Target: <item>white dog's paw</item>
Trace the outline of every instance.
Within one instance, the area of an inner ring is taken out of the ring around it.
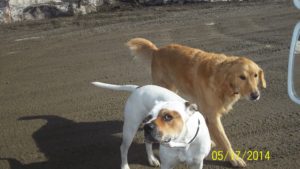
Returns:
[[[246,167],[246,162],[241,158],[236,155],[233,159],[230,160],[230,161],[232,165],[232,166],[236,167],[240,167],[241,168]]]
[[[121,169],[130,169],[129,165],[127,164],[123,165],[122,164]]]
[[[160,163],[158,159],[153,156],[148,159],[150,165],[154,167],[159,167],[160,165]]]

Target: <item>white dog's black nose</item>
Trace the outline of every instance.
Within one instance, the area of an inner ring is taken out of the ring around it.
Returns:
[[[250,99],[253,100],[257,100],[258,99],[260,95],[259,92],[252,92],[250,95]]]
[[[149,123],[144,126],[144,131],[147,133],[151,133],[155,128],[155,124],[153,123]]]

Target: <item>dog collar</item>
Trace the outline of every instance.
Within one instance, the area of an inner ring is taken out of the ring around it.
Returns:
[[[194,136],[188,143],[189,144],[190,144],[194,141],[197,136],[199,132],[200,125],[200,121],[198,118],[198,124],[196,132]]]
[[[193,142],[197,136],[199,132],[200,126],[200,121],[198,118],[198,124],[196,132],[192,139],[187,143],[176,142],[170,141],[165,144],[161,144],[163,145],[171,147],[185,147]]]

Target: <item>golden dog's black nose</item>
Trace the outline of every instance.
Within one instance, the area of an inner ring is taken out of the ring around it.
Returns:
[[[257,100],[259,97],[260,96],[258,92],[252,92],[250,95],[250,99],[253,100]]]

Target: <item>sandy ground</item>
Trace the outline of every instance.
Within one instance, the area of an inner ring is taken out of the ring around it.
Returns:
[[[0,169],[119,169],[120,161],[119,146],[121,142],[122,110],[128,93],[109,91],[93,87],[90,82],[95,80],[112,83],[123,84],[129,83],[142,85],[151,83],[149,72],[149,66],[133,60],[124,44],[129,39],[135,37],[146,37],[160,46],[173,42],[179,43],[211,51],[248,57],[254,60],[265,70],[268,88],[262,91],[262,98],[258,102],[240,101],[235,105],[233,111],[223,118],[224,125],[234,149],[242,151],[249,150],[270,151],[270,160],[248,161],[248,169],[295,169],[300,167],[300,107],[289,100],[287,93],[287,66],[289,46],[293,27],[300,18],[300,12],[293,7],[290,1],[280,1],[229,3],[176,5],[160,7],[132,8],[74,18],[67,18],[0,26]],[[146,159],[145,149],[143,143],[143,134],[140,130],[129,152],[129,161],[132,169],[143,168],[150,169]],[[204,165],[205,169],[231,168],[228,162],[212,160],[210,154]],[[183,164],[177,168],[186,168]]]

